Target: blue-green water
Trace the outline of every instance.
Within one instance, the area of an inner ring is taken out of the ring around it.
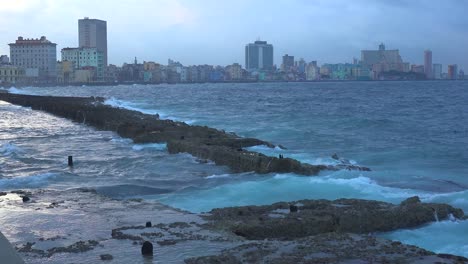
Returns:
[[[190,124],[207,125],[249,137],[254,137],[285,146],[287,150],[273,149],[257,146],[252,149],[271,155],[280,154],[313,164],[330,164],[337,162],[330,157],[335,153],[351,162],[372,168],[372,172],[324,172],[318,177],[306,177],[290,174],[257,175],[253,173],[231,174],[228,169],[210,164],[201,164],[189,155],[168,155],[164,146],[159,144],[137,145],[110,132],[100,131],[43,113],[0,103],[0,189],[37,188],[63,188],[86,186],[97,188],[100,192],[113,197],[121,198],[137,196],[161,201],[172,206],[195,212],[206,211],[216,207],[252,204],[266,204],[278,201],[321,198],[332,199],[344,197],[382,200],[395,203],[414,195],[419,195],[423,201],[448,203],[468,211],[468,82],[338,82],[332,83],[200,84],[196,85],[142,85],[103,87],[62,87],[10,89],[10,91],[29,94],[79,96],[104,96],[108,104],[149,113],[159,113],[161,117],[184,121]],[[461,234],[468,235],[466,221],[456,222],[447,221],[414,230],[398,231],[388,235],[395,239],[423,246],[431,250],[468,256],[466,241],[457,238]],[[72,170],[66,168],[66,155],[74,155],[76,167]],[[438,231],[440,239],[426,243],[427,236]]]

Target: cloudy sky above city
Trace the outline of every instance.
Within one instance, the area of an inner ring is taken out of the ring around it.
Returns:
[[[132,62],[135,56],[141,61],[154,61],[166,64],[169,57],[186,65],[199,64],[226,65],[236,62],[244,64],[244,45],[259,39],[273,43],[275,51],[275,64],[279,65],[281,56],[287,53],[307,61],[316,60],[320,63],[352,62],[353,57],[360,58],[360,49],[377,49],[378,44],[382,42],[386,44],[387,49],[399,49],[404,61],[419,64],[423,64],[423,50],[432,49],[434,63],[442,63],[446,72],[446,64],[457,64],[463,69],[468,70],[468,1],[462,0],[429,1],[421,0],[273,0],[242,0],[230,1],[208,0],[98,0],[20,0],[10,1],[2,0],[0,7],[0,54],[9,54],[8,43],[14,42],[18,36],[37,38],[43,35],[58,45],[58,49],[78,46],[78,19],[85,17],[107,20],[108,26],[109,63],[120,65],[124,62]]]

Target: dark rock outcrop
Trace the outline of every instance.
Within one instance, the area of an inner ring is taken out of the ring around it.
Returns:
[[[296,211],[290,210],[290,204],[283,202],[265,206],[249,206],[214,209],[204,216],[209,222],[210,228],[226,230],[250,240],[257,240],[274,238],[281,239],[290,239],[331,232],[344,232],[364,234],[388,231],[404,228],[413,228],[435,220],[435,212],[439,219],[447,219],[451,213],[456,218],[462,219],[464,215],[463,211],[446,204],[425,203],[417,202],[404,202],[400,205],[382,202],[356,199],[339,199],[334,201],[324,200],[303,200],[292,203],[300,209]],[[416,200],[414,197],[409,199]]]
[[[100,254],[100,259],[103,260],[112,260],[113,258],[114,257],[110,254],[102,254],[101,256]]]
[[[413,246],[365,235],[361,235],[345,233],[328,233],[301,238],[293,241],[287,240],[265,240],[252,242],[228,249],[226,249],[217,255],[197,257],[186,259],[184,263],[191,264],[210,264],[217,263],[230,264],[253,263],[279,263],[283,264],[290,263],[380,263],[443,263],[450,264],[467,263],[468,259],[463,257],[446,254],[438,254]]]
[[[259,153],[244,150],[244,148],[259,145],[274,147],[271,143],[253,138],[242,138],[232,133],[228,133],[204,126],[191,126],[181,122],[176,122],[169,120],[160,120],[158,116],[145,114],[135,111],[120,108],[116,108],[105,105],[103,98],[59,97],[22,95],[1,93],[0,100],[46,112],[78,122],[93,126],[99,129],[108,130],[117,132],[120,136],[133,139],[135,143],[147,143],[151,142],[166,143],[169,153],[188,153],[202,160],[212,160],[218,165],[228,166],[235,172],[247,172],[254,171],[258,173],[294,173],[302,175],[316,175],[322,170],[339,170],[343,169],[369,171],[369,168],[348,164],[342,164],[334,166],[305,164],[290,158],[269,157]]]

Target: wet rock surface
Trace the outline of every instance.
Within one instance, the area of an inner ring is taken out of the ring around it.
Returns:
[[[463,216],[463,212],[447,205],[422,203],[415,196],[397,205],[373,201],[346,199],[332,201],[322,200],[305,200],[287,203],[279,203],[267,206],[252,206],[218,209],[203,215],[191,214],[156,203],[137,200],[115,200],[98,194],[91,189],[75,189],[66,191],[36,190],[27,193],[34,198],[34,203],[21,203],[23,192],[9,193],[0,197],[0,214],[5,215],[0,220],[7,237],[16,237],[20,234],[34,234],[12,241],[27,263],[93,263],[104,261],[111,263],[144,263],[141,250],[145,241],[152,242],[155,260],[162,263],[443,263],[467,263],[467,258],[445,254],[438,254],[413,246],[375,237],[366,232],[402,228],[409,223],[414,224],[433,221],[433,208],[441,219],[451,213],[457,217]],[[369,217],[375,213],[383,215],[393,225],[387,225],[377,216],[366,221],[358,216]],[[335,219],[340,216],[349,223],[333,221],[335,229],[330,229],[327,219]],[[397,221],[393,219],[393,215],[407,220]],[[148,219],[152,222],[152,226],[145,226]],[[28,226],[20,225],[20,222],[28,222]],[[292,204],[297,210],[290,210]],[[43,227],[49,221],[50,227]],[[16,223],[12,229],[7,227]],[[57,206],[49,207],[54,202]]]
[[[249,206],[214,209],[204,216],[206,220],[210,221],[208,225],[212,228],[227,231],[250,240],[275,238],[280,239],[290,239],[330,232],[347,232],[363,234],[374,232],[382,232],[405,228],[413,228],[431,222],[448,218],[450,214],[459,219],[463,219],[464,211],[445,204],[425,203],[419,202],[419,198],[412,197],[398,205],[383,202],[354,199],[340,199],[332,201],[326,200],[305,200],[289,203],[283,202],[265,206]]]
[[[204,126],[190,126],[185,123],[168,120],[160,120],[157,115],[150,115],[125,109],[111,107],[104,104],[104,98],[59,97],[23,95],[0,93],[0,100],[26,107],[30,107],[34,110],[40,110],[78,122],[93,126],[99,129],[114,131],[123,137],[130,138],[136,143],[147,143],[151,142],[166,143],[169,153],[188,153],[202,160],[211,160],[218,165],[228,166],[233,172],[282,173],[294,173],[302,175],[316,175],[322,170],[340,170],[344,169],[353,170],[369,171],[369,168],[349,164],[329,165],[314,165],[306,164],[290,158],[283,158],[271,157],[255,152],[243,150],[245,148],[258,145],[275,146],[271,143],[253,138],[242,138],[232,133],[228,133]]]
[[[294,241],[263,241],[253,242],[229,249],[225,250],[221,254],[214,256],[208,256],[186,259],[186,264],[203,264],[224,263],[229,264],[252,263],[267,263],[278,264],[301,263],[422,263],[466,263],[468,259],[461,257],[436,255],[429,251],[416,247],[373,237],[371,236],[343,233],[329,233],[302,238]]]

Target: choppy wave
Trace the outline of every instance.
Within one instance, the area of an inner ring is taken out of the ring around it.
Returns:
[[[301,162],[310,164],[315,165],[331,165],[346,164],[357,165],[357,162],[353,160],[341,159],[337,160],[330,157],[315,157],[311,154],[305,153],[299,153],[291,152],[286,149],[283,149],[277,146],[273,148],[271,148],[265,145],[259,145],[250,147],[244,149],[250,151],[258,152],[271,157],[276,157],[280,154],[287,158],[287,157],[295,159]]]
[[[32,95],[37,95],[37,94],[31,91],[27,91],[22,89],[19,89],[15,87],[10,87],[9,89],[8,87],[8,92],[14,94]]]
[[[417,190],[382,186],[375,181],[362,175],[351,178],[340,178],[344,175],[349,176],[349,171],[337,172],[329,176],[307,177],[292,174],[278,174],[266,180],[245,181],[220,185],[210,189],[201,189],[162,197],[163,202],[175,207],[195,212],[209,211],[214,208],[232,206],[238,206],[252,204],[268,204],[281,201],[289,201],[305,199],[324,199],[355,198],[377,200],[395,203],[399,203],[403,200],[416,195],[426,202],[436,202],[452,204],[468,211],[468,205],[467,201],[468,191],[445,193],[434,193]],[[214,178],[225,177],[218,175],[208,176]]]
[[[216,175],[216,174],[214,175],[206,176],[205,179],[212,179],[223,178],[227,178],[231,177],[231,174],[226,174]]]
[[[6,178],[0,179],[0,188],[3,189],[12,189],[19,188],[17,189],[32,188],[36,188],[43,187],[48,185],[51,179],[53,179],[57,178],[59,174],[57,173],[43,173],[45,174],[40,174],[29,176],[18,177],[12,178]]]
[[[171,192],[171,190],[159,188],[144,186],[128,184],[123,184],[119,185],[107,186],[96,187],[97,192],[110,197],[117,198],[122,198],[135,197],[149,195],[161,194]]]
[[[466,234],[468,234],[468,221],[458,221],[448,220],[446,221],[434,222],[426,226],[420,228],[399,230],[379,235],[380,236],[388,239],[400,241],[406,244],[411,244],[439,253],[446,253],[468,257],[468,241],[466,238]]]
[[[118,108],[122,108],[126,109],[140,112],[145,114],[154,115],[161,115],[159,111],[151,109],[147,109],[139,107],[139,105],[134,103],[123,100],[117,99],[113,97],[110,98],[105,100],[104,103],[110,106]]]
[[[8,142],[0,145],[0,154],[6,156],[12,156],[10,155],[21,153],[22,151],[19,147],[14,144],[10,142]]]
[[[175,121],[185,122],[187,124],[193,124],[197,121],[193,119],[191,120],[184,120],[177,117],[172,116],[168,115],[160,110],[153,109],[149,109],[144,107],[140,104],[118,99],[112,97],[104,101],[104,103],[110,106],[118,108],[122,108],[134,111],[137,111],[145,114],[154,115],[158,115],[160,119],[169,119]]]

